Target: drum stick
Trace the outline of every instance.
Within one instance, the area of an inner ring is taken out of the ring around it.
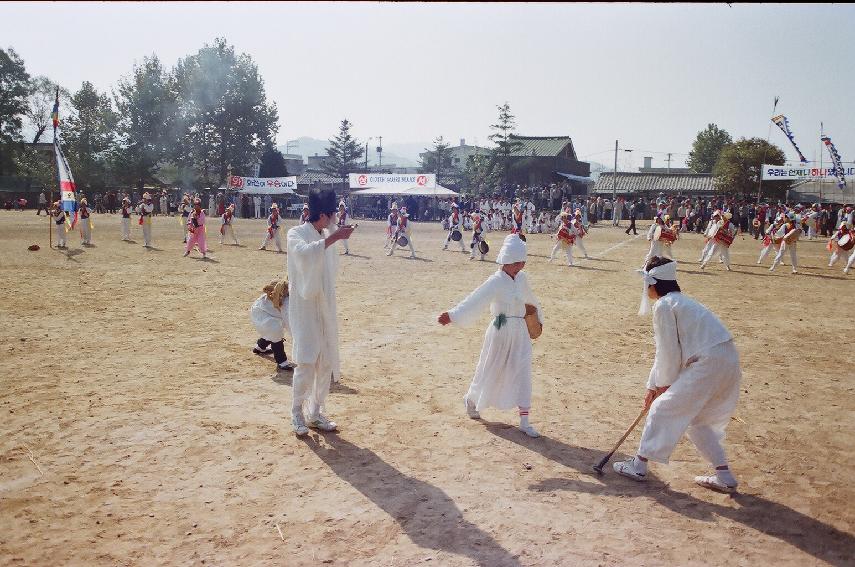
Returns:
[[[598,474],[603,475],[603,468],[622,444],[639,423],[645,416],[647,414],[648,408],[645,406],[635,420],[625,432],[607,455],[597,464],[592,466],[593,468]]]

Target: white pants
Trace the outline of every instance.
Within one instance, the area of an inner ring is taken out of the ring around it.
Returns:
[[[673,259],[670,251],[670,247],[662,245],[661,241],[652,239],[650,249],[644,261],[645,266],[654,256],[663,257],[667,257]]]
[[[342,243],[345,253],[345,254],[349,254],[349,250],[348,239],[344,239],[340,241]]]
[[[257,219],[261,218],[261,205],[260,203],[256,203],[255,205],[254,203],[254,218]]]
[[[584,245],[583,240],[582,238],[577,237],[575,241],[575,246],[579,247],[579,248],[582,252],[584,254],[585,258],[588,258],[588,254]]]
[[[703,262],[710,249],[714,246],[715,242],[712,238],[708,239],[701,252],[698,262]]]
[[[569,267],[574,265],[572,252],[573,246],[571,245],[565,245],[564,250],[567,260]],[[551,252],[549,261],[550,260],[551,262],[554,258],[557,251],[562,248],[562,244],[560,240],[554,246]]]
[[[152,232],[152,226],[150,220],[144,220],[142,227],[143,233],[144,242],[144,246],[148,247],[152,246],[151,240]]]
[[[774,247],[774,243],[770,243],[768,246],[764,246],[762,249],[759,257],[757,263],[760,264],[764,261],[766,257],[772,249]]]
[[[122,240],[130,240],[130,218],[122,218],[121,221]]]
[[[57,247],[66,247],[66,236],[65,225],[62,223],[54,223],[55,228],[56,244]]]
[[[622,220],[622,209],[618,209],[614,211],[613,222],[613,226],[619,226],[620,221]]]
[[[651,404],[637,454],[656,462],[667,463],[675,447],[685,431],[705,459],[715,467],[728,465],[722,444],[726,429],[737,403],[741,378],[741,372],[738,353],[732,340],[712,347],[697,356],[697,360],[689,364],[681,370],[675,382]]]
[[[267,232],[264,240],[262,243],[261,248],[264,249],[272,240],[276,247],[277,251],[281,252],[283,251],[281,245],[279,234],[279,230],[278,229],[274,231],[272,238],[269,232]]]
[[[815,225],[809,225],[808,230],[808,238],[812,240],[816,237],[816,229]]]
[[[478,255],[480,255],[480,260],[483,261],[485,257],[485,254],[480,253],[479,243],[484,239],[479,235],[473,235],[471,250],[470,254],[470,258],[473,259]]]
[[[80,223],[81,241],[82,244],[91,244],[91,234],[90,219],[80,219]]]
[[[227,223],[223,228],[223,232],[220,238],[220,244],[223,244],[225,239],[230,236],[233,240],[235,245],[238,245],[239,243],[232,225]]]
[[[415,250],[414,250],[412,237],[408,233],[407,235],[408,241],[408,245],[410,249],[412,256],[415,256]],[[393,240],[392,246],[388,255],[392,255],[395,249],[398,245],[397,240]]]
[[[844,272],[848,272],[855,263],[855,249],[850,256],[849,258],[846,266]]]
[[[292,397],[292,414],[306,410],[306,416],[310,421],[318,415],[323,409],[330,387],[332,372],[331,366],[323,360],[323,355],[314,362],[309,364],[299,363],[293,374]]]
[[[715,241],[714,245],[708,252],[701,264],[703,268],[717,254],[719,254],[725,265],[729,270],[730,268],[729,247],[719,242]]]
[[[776,266],[781,263],[785,250],[789,250],[790,259],[793,271],[796,271],[798,267],[797,250],[797,243],[793,243],[788,245],[783,241],[773,261],[770,271],[775,269]]]
[[[443,249],[447,249],[448,245],[452,241],[451,237],[452,233],[453,232],[449,231],[448,234],[445,244],[443,248]],[[462,232],[461,235],[461,239],[457,242],[460,246],[461,252],[465,252],[465,247],[462,236]]]
[[[834,266],[843,254],[841,254],[842,250],[838,247],[834,245],[834,250],[831,255],[828,265],[830,267]]]

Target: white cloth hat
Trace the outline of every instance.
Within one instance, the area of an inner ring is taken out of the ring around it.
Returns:
[[[496,263],[503,265],[526,261],[527,254],[526,245],[517,234],[509,234],[505,239],[496,259]]]
[[[674,260],[667,263],[653,268],[649,271],[642,269],[636,270],[642,277],[643,283],[642,290],[641,301],[638,313],[641,317],[650,313],[650,304],[647,290],[650,285],[655,285],[659,280],[670,281],[674,281],[678,278],[676,276],[677,264]]]

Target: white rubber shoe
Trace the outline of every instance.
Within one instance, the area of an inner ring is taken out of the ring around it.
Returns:
[[[640,482],[646,480],[646,473],[639,470],[635,463],[635,457],[622,461],[613,463],[613,468],[616,473]]]
[[[708,489],[727,494],[735,493],[737,485],[734,478],[734,484],[727,484],[721,480],[716,474],[710,475],[696,476],[695,481],[697,484]]]
[[[302,413],[296,414],[292,414],[292,424],[295,435],[299,437],[305,436],[309,432],[308,428],[305,423],[304,417]]]
[[[314,429],[317,429],[326,432],[331,432],[337,430],[337,425],[335,422],[331,421],[322,414],[318,414],[315,418],[310,420],[308,426]]]
[[[530,425],[525,426],[519,426],[520,431],[521,431],[529,437],[533,438],[537,438],[541,437],[540,433],[536,430]]]
[[[481,417],[474,404],[469,401],[467,397],[464,397],[464,403],[466,412],[469,417],[476,420],[481,419]]]

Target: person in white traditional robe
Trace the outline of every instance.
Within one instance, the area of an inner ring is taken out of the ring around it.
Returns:
[[[724,212],[722,220],[714,224],[710,229],[713,235],[711,239],[713,246],[709,250],[700,265],[702,271],[716,254],[721,258],[727,271],[731,270],[730,264],[729,245],[715,238],[719,232],[735,237],[738,227],[731,222],[732,213]]]
[[[713,239],[716,224],[721,220],[721,212],[717,210],[712,213],[712,214],[710,219],[704,232],[705,238],[705,244],[698,259],[698,263],[702,263],[707,254],[713,247],[715,243]]]
[[[324,404],[329,391],[331,379],[338,381],[340,373],[335,287],[335,281],[338,257],[333,246],[337,241],[349,238],[355,228],[344,225],[331,234],[328,229],[334,222],[336,207],[336,195],[331,189],[312,189],[309,194],[309,216],[307,222],[289,230],[287,236],[287,269],[289,280],[289,320],[293,342],[292,359],[298,365],[293,377],[292,425],[297,436],[306,435],[309,427],[332,432],[338,426],[323,415]]]
[[[582,214],[581,210],[575,210],[575,218],[572,229],[575,232],[576,238],[573,245],[579,248],[586,259],[590,258],[584,244],[583,239],[588,232],[582,222]]]
[[[151,196],[148,192],[143,194],[143,202],[139,206],[140,223],[143,230],[144,247],[148,248],[152,248],[152,222],[154,207]]]
[[[783,237],[786,232],[786,225],[776,220],[767,229],[762,241],[763,247],[757,261],[757,264],[761,264],[773,248],[777,245],[783,244]]]
[[[696,484],[722,492],[734,492],[738,483],[729,468],[722,442],[738,399],[741,374],[739,355],[730,333],[718,318],[702,304],[682,294],[676,280],[676,263],[672,260],[657,257],[652,259],[641,272],[643,279],[642,304],[638,314],[645,315],[650,312],[649,301],[654,301],[653,322],[656,348],[655,359],[649,375],[644,405],[649,411],[636,456],[613,465],[615,472],[638,481],[646,479],[648,460],[665,464],[685,432],[701,454],[714,467],[714,474],[695,478]]]
[[[122,241],[130,241],[130,229],[131,207],[131,203],[129,197],[123,197],[120,211],[121,219],[121,227]]]
[[[503,266],[457,306],[439,316],[438,322],[443,325],[454,323],[465,327],[473,325],[488,306],[491,318],[472,382],[464,399],[465,410],[472,419],[480,419],[480,411],[492,407],[502,410],[518,408],[520,419],[520,430],[530,437],[539,437],[539,433],[530,425],[532,345],[525,320],[526,304],[536,306],[539,322],[543,323],[540,305],[529,284],[527,275],[523,270],[526,259],[526,245],[516,233],[506,237],[496,261]]]
[[[346,204],[344,200],[341,200],[338,207],[337,222],[338,227],[348,226],[349,222],[349,213],[348,215]],[[349,248],[348,239],[342,239],[341,242],[343,246],[345,255],[349,255]]]
[[[451,214],[448,218],[448,232],[447,237],[442,250],[447,250],[449,243],[453,241],[452,238],[455,232],[460,233],[461,238],[457,241],[459,245],[461,252],[466,252],[462,236],[461,224],[462,222],[461,216],[459,211],[459,207],[457,203],[451,203],[452,210]]]
[[[574,266],[573,254],[572,252],[573,246],[577,237],[576,232],[572,224],[572,218],[570,214],[566,212],[560,212],[561,223],[561,227],[555,236],[556,242],[550,254],[548,264],[553,261],[557,252],[561,249],[565,252],[567,260],[568,266]]]
[[[56,245],[57,248],[66,248],[67,243],[66,238],[67,233],[66,228],[67,214],[62,207],[61,201],[55,201],[50,211],[50,215],[53,220],[55,229]]]
[[[802,233],[802,229],[795,219],[791,219],[785,226],[786,232],[783,237],[784,239],[781,243],[777,253],[769,270],[773,271],[782,260],[785,251],[789,251],[792,273],[796,275],[798,267],[797,244],[799,237]]]
[[[283,252],[279,236],[280,220],[278,204],[271,204],[270,213],[267,220],[267,230],[265,234],[265,238],[258,250],[266,250],[266,246],[272,241],[279,253]]]
[[[387,252],[387,256],[392,256],[398,244],[398,238],[402,236],[406,237],[409,248],[411,253],[410,258],[415,258],[415,251],[414,249],[409,218],[406,207],[401,207],[397,222],[397,226],[393,235],[391,249]]]
[[[655,222],[648,228],[647,239],[650,243],[650,248],[644,260],[645,265],[654,257],[660,257],[664,255],[664,247],[661,240],[656,239],[655,232],[657,227],[661,227],[664,229],[665,225],[662,217],[657,215],[655,218]]]
[[[290,370],[296,366],[287,360],[284,348],[284,335],[286,331],[290,334],[288,315],[289,296],[287,279],[273,281],[263,288],[263,293],[253,304],[250,309],[250,318],[260,337],[252,351],[258,355],[273,353],[278,370]]]

